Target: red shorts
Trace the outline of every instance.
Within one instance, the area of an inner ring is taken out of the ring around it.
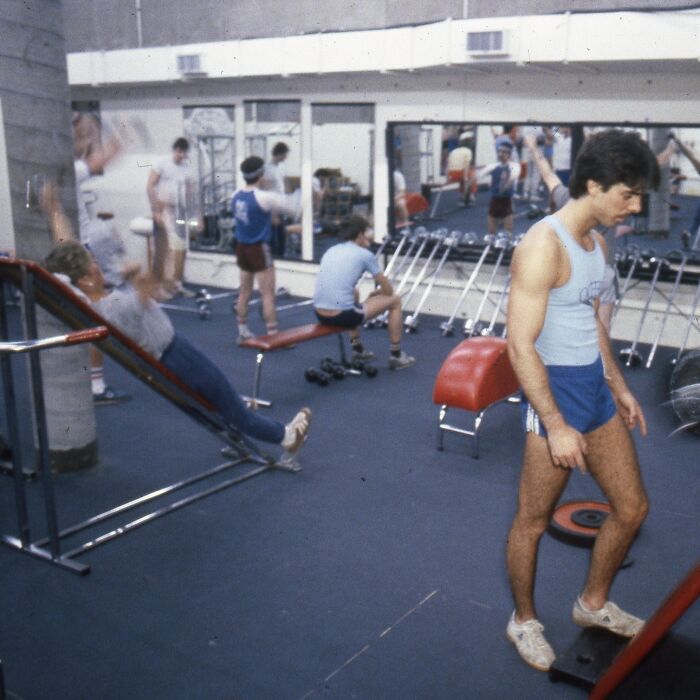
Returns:
[[[268,244],[264,242],[251,244],[237,242],[235,251],[238,265],[241,270],[253,273],[264,271],[273,265],[273,261]]]
[[[502,219],[512,214],[513,212],[511,198],[509,197],[492,197],[490,201],[488,213],[491,217],[498,219]]]

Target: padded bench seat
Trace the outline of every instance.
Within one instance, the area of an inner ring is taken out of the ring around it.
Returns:
[[[258,336],[244,340],[240,345],[242,347],[252,348],[264,352],[268,352],[281,349],[310,340],[342,332],[349,329],[341,327],[310,323],[308,324],[287,329],[278,332],[274,334]]]
[[[438,449],[442,449],[443,441],[443,431],[451,432],[474,437],[473,457],[477,458],[479,454],[479,429],[486,410],[497,403],[508,400],[514,400],[513,396],[519,389],[519,381],[510,363],[507,352],[507,341],[501,338],[491,337],[473,337],[462,342],[453,349],[445,360],[436,378],[433,393],[433,402],[441,406],[438,418]],[[457,408],[476,413],[473,430],[467,430],[445,423],[448,408]]]
[[[343,343],[343,332],[350,329],[342,327],[325,325],[316,323],[311,323],[283,330],[276,333],[250,338],[241,342],[240,347],[249,348],[257,350],[253,394],[251,398],[251,404],[254,409],[259,405],[268,406],[272,404],[268,401],[260,400],[259,395],[262,363],[266,353],[291,347],[300,343],[332,335],[337,335],[339,340],[340,358],[342,364],[346,358]]]

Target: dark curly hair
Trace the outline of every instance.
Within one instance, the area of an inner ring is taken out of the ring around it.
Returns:
[[[615,184],[622,183],[630,187],[638,187],[656,189],[660,181],[660,173],[658,163],[655,155],[637,133],[611,129],[597,133],[586,140],[577,155],[569,181],[569,190],[573,199],[586,195],[588,179],[597,182],[606,191]]]

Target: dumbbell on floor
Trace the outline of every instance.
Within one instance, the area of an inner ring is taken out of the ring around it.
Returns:
[[[305,376],[306,380],[312,383],[317,383],[321,386],[326,386],[330,383],[330,378],[328,374],[324,371],[314,368],[310,368],[305,371]]]

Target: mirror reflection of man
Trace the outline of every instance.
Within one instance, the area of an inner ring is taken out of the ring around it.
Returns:
[[[154,225],[154,248],[153,275],[160,286],[156,298],[163,301],[177,295],[192,296],[192,292],[183,286],[185,261],[187,249],[186,221],[188,217],[187,203],[191,201],[194,179],[189,162],[189,142],[183,137],[178,137],[173,144],[171,155],[160,160],[152,168],[147,183],[147,193],[151,206]],[[172,255],[173,269],[172,279],[166,275],[166,266],[169,255]],[[204,228],[200,216],[199,229]]]
[[[459,134],[458,146],[449,152],[447,158],[447,179],[448,183],[458,183],[462,203],[466,206],[473,206],[475,198],[473,156],[473,136],[471,132],[466,131]]]
[[[282,195],[286,194],[286,161],[290,150],[288,145],[283,142],[278,142],[272,147],[271,158],[265,166],[262,182],[263,189],[275,192]],[[279,214],[274,214],[272,221],[272,236],[270,242],[271,253],[276,256],[284,256],[286,243],[284,220]]]
[[[489,234],[495,235],[501,224],[510,237],[512,237],[513,227],[513,216],[512,199],[520,172],[520,164],[512,159],[514,148],[513,142],[506,138],[500,138],[497,142],[497,162],[483,168],[482,175],[490,175],[491,179],[490,191],[491,195],[487,218]]]

